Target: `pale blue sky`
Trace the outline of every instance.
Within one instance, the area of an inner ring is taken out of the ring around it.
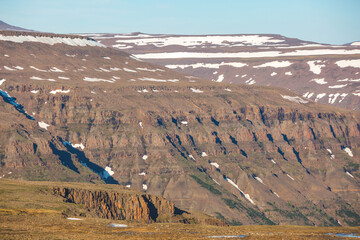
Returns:
[[[272,33],[323,43],[342,44],[360,40],[360,0],[0,0],[0,20],[16,26],[42,31],[60,33],[102,33],[106,32],[119,33],[139,32],[152,33],[197,34],[229,34],[252,33]]]

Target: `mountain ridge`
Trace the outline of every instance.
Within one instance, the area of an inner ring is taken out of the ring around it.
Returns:
[[[236,84],[253,84],[277,86],[290,89],[311,101],[340,106],[354,110],[359,110],[360,98],[359,99],[360,49],[356,44],[348,45],[338,45],[322,44],[290,38],[274,34],[197,35],[175,35],[134,33],[136,34],[100,34],[94,35],[86,34],[108,46],[126,51],[145,61],[165,66],[171,69],[216,82],[226,82]]]

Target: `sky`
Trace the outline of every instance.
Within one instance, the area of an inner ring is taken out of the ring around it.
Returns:
[[[259,34],[263,33],[276,34],[322,43],[343,44],[355,41],[360,41],[360,0],[0,0],[0,20],[12,25],[44,32],[63,33],[126,33],[135,32],[181,34]]]

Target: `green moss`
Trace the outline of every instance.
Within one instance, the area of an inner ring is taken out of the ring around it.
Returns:
[[[310,225],[309,219],[301,213],[299,209],[295,207],[292,203],[288,202],[287,204],[290,209],[291,207],[291,210],[280,209],[278,208],[273,204],[269,202],[266,202],[274,208],[272,210],[277,212],[288,219],[295,220],[303,221],[305,224]]]
[[[201,187],[205,188],[211,192],[216,195],[222,195],[222,193],[212,185],[207,183],[203,181],[198,177],[194,175],[190,175]]]
[[[350,209],[345,206],[344,205],[341,209],[336,211],[337,215],[341,216],[341,217],[345,218],[344,221],[350,226],[359,226],[360,222],[360,217],[356,212],[351,209]]]
[[[226,205],[230,207],[232,209],[238,209],[239,211],[243,211],[245,210],[247,214],[255,223],[269,225],[275,225],[275,223],[273,222],[264,215],[264,214],[257,211],[251,208],[248,208],[246,207],[238,201],[233,200],[231,199],[223,198],[222,200],[224,201]]]
[[[358,171],[360,166],[360,164],[352,162],[350,162],[346,164],[345,167],[347,169],[351,171]]]

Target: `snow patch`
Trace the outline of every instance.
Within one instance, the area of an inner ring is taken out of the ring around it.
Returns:
[[[143,160],[147,160],[148,158],[148,156],[147,155],[143,155],[142,158]]]
[[[112,167],[106,166],[102,174],[101,174],[103,179],[107,179],[108,178],[114,174],[114,170],[113,172],[111,168]]]
[[[204,157],[208,156],[206,152],[202,152],[201,156]]]
[[[10,67],[4,66],[4,69],[11,71],[15,71],[16,70]]]
[[[311,97],[314,93],[307,92],[301,96],[303,96],[303,97],[307,98],[311,98]]]
[[[142,172],[137,175],[141,176],[145,176],[147,174],[144,172]]]
[[[129,57],[137,61],[143,61],[139,59],[133,55],[130,55]]]
[[[271,160],[273,164],[277,164],[276,163],[273,159]]]
[[[352,67],[356,68],[360,68],[360,59],[355,59],[357,60],[341,60],[334,63],[339,66],[341,68]]]
[[[70,88],[69,90],[64,90],[56,89],[58,90],[54,90],[50,91],[51,94],[62,93],[69,93],[70,92]]]
[[[242,67],[247,66],[247,64],[239,62],[223,62],[219,63],[204,63],[186,64],[172,64],[164,66],[170,69],[174,69],[178,68],[183,69],[190,67],[194,69],[199,68],[207,68],[218,69],[222,66],[230,66],[238,68]],[[218,72],[214,73],[215,74]]]
[[[108,82],[113,83],[117,80],[111,79],[109,80],[97,78],[84,77],[83,79],[84,81],[93,82]]]
[[[29,67],[37,71],[44,72],[49,72],[46,70],[39,69],[33,66],[31,66]]]
[[[340,93],[336,93],[334,94],[329,94],[329,96],[328,103],[333,104],[334,104],[338,96],[340,96]]]
[[[293,75],[292,72],[288,71],[289,72],[285,72],[285,75],[289,76]]]
[[[317,100],[319,100],[325,96],[326,96],[326,93],[320,93],[319,95],[318,93],[314,101],[317,102],[319,101]]]
[[[99,43],[93,40],[86,38],[79,38],[59,37],[55,37],[37,36],[27,35],[11,36],[7,36],[0,34],[0,40],[5,41],[9,41],[18,43],[29,42],[34,42],[47,44],[52,45],[61,43],[64,44],[72,46],[91,46],[104,47],[105,49],[105,45]]]
[[[321,73],[321,69],[327,65],[323,64],[320,64],[324,61],[319,60],[315,60],[313,61],[309,61],[307,62],[310,68],[310,71],[317,75]]]
[[[144,77],[141,78],[138,78],[138,80],[145,81],[162,82],[166,82],[166,80],[152,78]]]
[[[138,72],[136,71],[131,69],[125,68],[123,68],[124,71],[129,72]]]
[[[168,59],[191,58],[195,59],[198,58],[204,59],[205,58],[212,58],[216,59],[223,58],[252,58],[275,57],[298,56],[307,56],[330,55],[347,55],[360,54],[360,49],[349,49],[351,50],[343,49],[313,49],[311,50],[297,50],[289,52],[275,51],[253,52],[235,52],[225,53],[219,52],[215,53],[199,52],[168,52],[152,53],[136,54],[136,57],[143,59]]]
[[[73,148],[81,148],[82,150],[86,147],[81,143],[79,144],[71,144]]]
[[[297,96],[296,97],[284,95],[281,95],[282,97],[283,98],[290,101],[301,104],[305,104],[309,102],[309,101],[304,100],[301,98]]]
[[[355,177],[350,173],[347,171],[346,170],[346,174],[353,178]]]
[[[24,68],[19,66],[15,66],[14,68],[20,70],[24,70]]]
[[[121,228],[125,228],[129,226],[125,224],[121,224],[114,223],[107,225],[110,227]]]
[[[57,80],[51,79],[44,79],[39,77],[33,76],[31,77],[30,78],[30,79],[35,80],[36,80],[40,81],[45,80],[53,82]]]
[[[338,85],[328,86],[328,88],[334,89],[346,87],[348,84],[341,84],[343,85]]]
[[[255,177],[256,180],[263,184],[264,184],[262,179],[258,177]]]
[[[192,92],[197,93],[203,93],[203,91],[199,90],[200,89],[190,88]]]
[[[65,72],[55,67],[51,67],[50,70],[50,71],[55,72]]]
[[[254,201],[252,200],[249,194],[245,194],[232,180],[226,177],[225,178],[226,182],[227,181],[237,189],[241,194],[245,196],[245,197],[251,204],[255,205]]]
[[[278,74],[276,72],[272,72],[270,75],[270,76],[274,76]]]
[[[351,79],[345,78],[347,79],[337,80],[337,82],[360,82],[360,79]]]
[[[142,68],[138,67],[140,68],[136,68],[137,70],[146,71],[152,72],[161,71],[165,71],[161,69],[154,69]]]
[[[287,175],[290,179],[294,181],[294,177],[293,179],[288,173]]]
[[[44,128],[42,129],[49,130],[47,129],[50,125],[42,121],[40,122],[38,122],[39,127]]]
[[[280,198],[278,194],[275,192],[273,192],[275,196],[278,196],[276,197]]]
[[[342,149],[351,157],[353,157],[353,154],[350,148],[346,147]]]
[[[142,93],[148,93],[148,90],[147,89],[143,89],[141,90],[137,90],[137,92]]]
[[[0,82],[0,86],[7,80],[5,79],[1,79]]]
[[[58,76],[59,79],[68,80],[71,78],[60,76]]]
[[[142,184],[143,191],[144,189],[146,191],[148,188],[149,187],[145,184]]]
[[[343,98],[340,100],[339,101],[340,104],[345,98],[348,94],[346,93],[342,93],[340,96]]]
[[[214,162],[213,162],[209,164],[215,167],[215,168],[219,168],[220,167],[218,163]]]
[[[324,78],[320,78],[322,79],[314,79],[310,80],[310,82],[314,81],[316,83],[321,85],[329,83],[327,82],[326,82]]]
[[[327,149],[327,151],[328,151],[330,155],[330,159],[335,159],[335,155],[332,153],[331,149]]]
[[[215,81],[218,82],[222,82],[224,79],[224,75],[222,74],[220,75],[219,75],[217,80]]]
[[[276,39],[270,36],[248,35],[235,36],[231,35],[224,35],[220,36],[174,36],[165,37],[151,36],[145,38],[141,38],[133,39],[126,36],[121,39],[116,40],[116,42],[126,46],[130,44],[140,46],[154,45],[156,47],[164,47],[174,45],[178,45],[186,47],[192,47],[208,45],[231,46],[238,46],[251,45],[255,46],[283,42],[285,41],[281,39]]]
[[[245,83],[249,85],[252,85],[256,83],[256,81],[251,78],[245,81]]]
[[[268,67],[279,68],[288,67],[293,64],[292,63],[288,61],[271,61],[273,62],[269,62],[259,65],[253,67],[256,68],[263,68]]]
[[[79,221],[84,219],[77,218],[73,218],[69,217],[71,218],[67,218],[67,220],[72,220]]]

